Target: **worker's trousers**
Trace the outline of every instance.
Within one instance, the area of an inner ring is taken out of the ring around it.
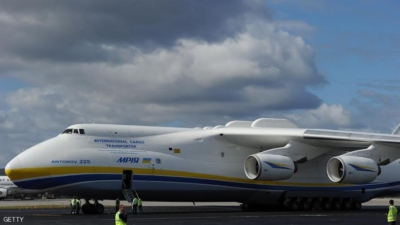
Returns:
[[[137,214],[137,204],[136,204],[132,206],[132,213],[133,215]]]

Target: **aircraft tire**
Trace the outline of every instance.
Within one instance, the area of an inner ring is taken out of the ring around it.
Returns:
[[[268,206],[266,205],[251,203],[243,203],[239,205],[241,206],[240,207],[242,211],[247,211],[245,212],[254,211],[263,211],[268,209]]]
[[[245,203],[241,203],[240,206],[241,210],[243,211],[247,211],[246,204]]]
[[[325,210],[328,211],[332,209],[332,203],[328,201],[326,201],[322,203],[322,207],[324,211]]]
[[[345,210],[351,210],[352,209],[352,205],[351,201],[345,201],[343,205]]]
[[[301,209],[305,211],[309,211],[311,209],[311,205],[309,201],[302,201],[301,204]]]
[[[298,202],[294,201],[292,202],[290,202],[289,205],[290,210],[294,211],[298,211],[300,207],[299,206]]]
[[[357,201],[353,202],[352,208],[355,210],[361,210],[362,206],[361,202]]]
[[[342,208],[342,203],[339,201],[335,201],[333,204],[333,208],[336,210],[341,210]]]
[[[82,212],[85,214],[95,214],[97,213],[96,208],[94,204],[90,204],[88,205],[84,204],[82,207]],[[85,207],[85,212],[84,209],[84,205]]]
[[[87,209],[87,205],[85,204],[83,204],[82,207],[82,211],[85,215],[86,214],[88,213]]]
[[[96,207],[96,213],[99,214],[103,214],[104,210],[104,206],[102,204],[98,204]]]
[[[259,205],[251,203],[242,203],[240,206],[243,212],[244,211],[258,211],[259,207]]]
[[[249,205],[247,203],[243,203],[239,205],[241,206],[240,207],[242,211],[249,211]]]
[[[314,200],[312,203],[312,210],[315,211],[320,211],[321,209],[321,202],[317,200]]]

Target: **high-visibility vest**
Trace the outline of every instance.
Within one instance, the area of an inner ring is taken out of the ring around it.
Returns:
[[[115,225],[126,225],[126,223],[122,220],[121,220],[119,216],[121,212],[119,211],[118,211],[115,216]]]
[[[389,206],[389,211],[387,217],[388,222],[392,222],[397,220],[397,208],[394,206]]]
[[[138,202],[139,207],[141,204],[142,206],[142,201],[139,197]]]
[[[138,203],[138,199],[136,198],[134,198],[133,203],[133,205],[137,205]]]
[[[76,200],[74,199],[71,200],[71,205],[74,206],[75,206]]]

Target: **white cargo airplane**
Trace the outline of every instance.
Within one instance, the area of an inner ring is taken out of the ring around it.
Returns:
[[[96,199],[113,199],[125,197],[130,200],[132,196],[124,188],[133,188],[144,201],[185,201],[189,202],[212,201],[229,201],[242,202],[242,209],[250,209],[256,206],[280,204],[295,210],[299,209],[308,210],[312,208],[337,209],[360,209],[362,203],[376,197],[400,191],[400,176],[397,172],[400,168],[400,143],[399,128],[392,134],[383,134],[311,129],[301,129],[288,120],[263,118],[255,121],[232,121],[223,126],[188,129],[180,128],[91,124],[78,124],[70,126],[60,135],[30,148],[17,156],[5,166],[6,173],[19,187],[28,189],[57,190],[61,194],[96,200],[94,205],[88,202],[83,207],[85,213],[93,212],[102,213],[104,208]]]
[[[43,190],[39,190],[23,189],[19,187],[12,182],[9,177],[5,176],[0,176],[0,200],[3,200],[10,196],[21,195],[30,195],[43,193]]]

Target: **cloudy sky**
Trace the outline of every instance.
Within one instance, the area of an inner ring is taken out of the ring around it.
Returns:
[[[63,1],[1,0],[0,5],[0,132],[0,167],[4,166],[16,154],[39,142],[56,135],[69,125],[77,123],[108,123],[189,127],[225,124],[232,120],[254,120],[261,117],[288,118],[301,127],[339,129],[390,133],[400,122],[400,4],[396,1],[332,1],[318,0],[296,1],[274,0],[269,1],[227,0],[165,0],[161,1],[149,0],[124,1],[92,0]]]

